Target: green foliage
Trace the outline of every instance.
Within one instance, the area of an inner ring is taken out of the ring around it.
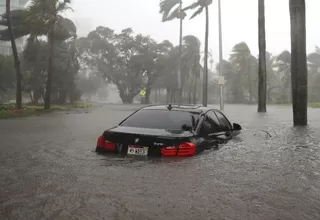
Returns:
[[[10,89],[14,89],[15,87],[15,76],[14,61],[12,56],[6,56],[0,55],[0,92],[5,92]]]
[[[116,33],[108,27],[98,27],[85,38],[80,38],[77,42],[77,48],[81,56],[81,59],[89,66],[100,74],[106,80],[113,83],[118,87],[120,96],[124,103],[131,103],[133,99],[141,90],[143,88],[150,90],[157,78],[163,75],[166,70],[167,63],[170,59],[169,54],[173,47],[171,43],[167,41],[160,43],[158,43],[148,36],[144,36],[140,34],[135,35],[130,28],[122,30],[120,33]]]
[[[19,9],[11,11],[12,15],[12,22],[13,30],[15,38],[18,38],[29,35],[37,36],[48,35],[51,27],[50,25],[54,22],[55,38],[57,40],[65,40],[70,38],[76,36],[76,26],[70,19],[64,18],[59,14],[66,10],[69,8],[61,8],[65,4],[60,2],[57,6],[53,7],[53,4],[48,4],[53,0],[33,0],[28,8],[24,10]],[[0,40],[6,41],[10,41],[10,37],[9,32],[7,28],[0,30]],[[0,25],[7,26],[6,14],[3,14],[0,21]]]
[[[226,79],[227,99],[229,102],[238,103],[257,102],[257,96],[256,89],[258,72],[257,65],[257,59],[251,54],[250,49],[244,41],[235,45],[230,56],[229,61],[224,61],[223,64],[224,75]],[[275,56],[267,52],[266,60],[267,68],[267,101],[270,103],[275,103],[282,104],[291,103],[291,55],[289,51],[286,50]],[[315,52],[308,54],[309,97],[310,107],[316,107],[320,101],[320,71],[319,73],[320,65],[320,51],[318,47],[316,47]],[[252,96],[250,101],[250,91]],[[219,65],[218,63],[217,70],[218,72]]]

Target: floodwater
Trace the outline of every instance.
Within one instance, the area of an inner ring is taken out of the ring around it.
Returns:
[[[148,160],[142,161],[98,155],[94,152],[97,139],[104,129],[113,126],[139,106],[105,105],[86,112],[58,113],[35,117],[0,121],[0,220],[35,220],[46,219],[69,220],[77,219],[138,220],[152,219],[211,220],[313,220],[320,219],[320,110],[309,109],[310,126],[306,128],[293,128],[291,108],[270,106],[268,114],[256,114],[256,106],[248,106],[226,105],[226,113],[232,121],[240,123],[245,128],[240,136],[217,150],[208,151],[192,158],[169,160]]]

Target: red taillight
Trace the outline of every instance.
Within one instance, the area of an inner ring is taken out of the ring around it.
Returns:
[[[115,144],[111,142],[104,139],[104,136],[100,136],[97,143],[97,147],[112,151],[116,150],[115,149]]]
[[[183,142],[185,143],[182,143],[178,146],[173,146],[165,147],[161,149],[161,152],[163,156],[193,156],[196,152],[196,145],[192,143],[187,142]]]

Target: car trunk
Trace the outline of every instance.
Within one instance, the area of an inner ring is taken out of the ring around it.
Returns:
[[[162,147],[178,146],[181,142],[188,141],[191,136],[192,138],[193,133],[189,131],[177,130],[173,131],[171,130],[157,129],[137,128],[133,127],[117,126],[105,132],[103,136],[106,140],[116,144],[118,151],[124,154],[126,154],[128,150],[128,147],[144,147],[148,148],[148,156],[160,156]]]

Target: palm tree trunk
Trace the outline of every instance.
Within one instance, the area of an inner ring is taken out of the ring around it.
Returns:
[[[182,90],[183,92],[182,84],[182,80],[181,65],[182,49],[183,31],[183,17],[181,17],[180,20],[180,26],[179,43],[179,51],[178,68],[178,101],[179,103],[177,104],[182,104]],[[180,13],[182,10],[182,0],[180,0]]]
[[[48,73],[47,77],[46,90],[44,104],[44,109],[50,109],[51,105],[51,92],[52,88],[53,70],[54,51],[54,22],[53,24],[48,37],[49,47]]]
[[[258,112],[265,112],[267,111],[266,106],[266,100],[267,96],[266,92],[267,88],[266,82],[267,78],[266,65],[266,46],[265,25],[265,11],[264,0],[259,0],[258,9],[259,17],[258,21],[259,37],[259,76],[258,103]]]
[[[205,38],[205,47],[204,68],[203,86],[203,105],[206,106],[207,106],[208,99],[207,95],[208,97],[208,47],[209,29],[209,10],[208,6],[205,6],[206,16],[206,21]]]
[[[291,23],[291,69],[292,91],[293,113],[293,120],[295,126],[306,126],[308,123],[307,115],[308,95],[308,77],[306,51],[306,17],[305,0],[290,0],[289,3]]]
[[[198,84],[198,78],[197,76],[195,80],[194,95],[194,104],[197,104],[198,90],[197,86]]]
[[[251,62],[250,57],[251,59],[250,55],[246,57],[247,62],[247,66],[248,82],[249,98],[249,104],[252,104],[253,100],[253,96],[252,92],[253,94],[252,88],[251,73]]]
[[[14,63],[16,71],[16,109],[19,110],[22,108],[22,94],[21,77],[21,73],[20,62],[17,50],[15,39],[12,27],[11,12],[11,8],[10,4],[11,2],[10,0],[6,0],[6,5],[7,23],[10,36],[11,43],[14,59]]]

